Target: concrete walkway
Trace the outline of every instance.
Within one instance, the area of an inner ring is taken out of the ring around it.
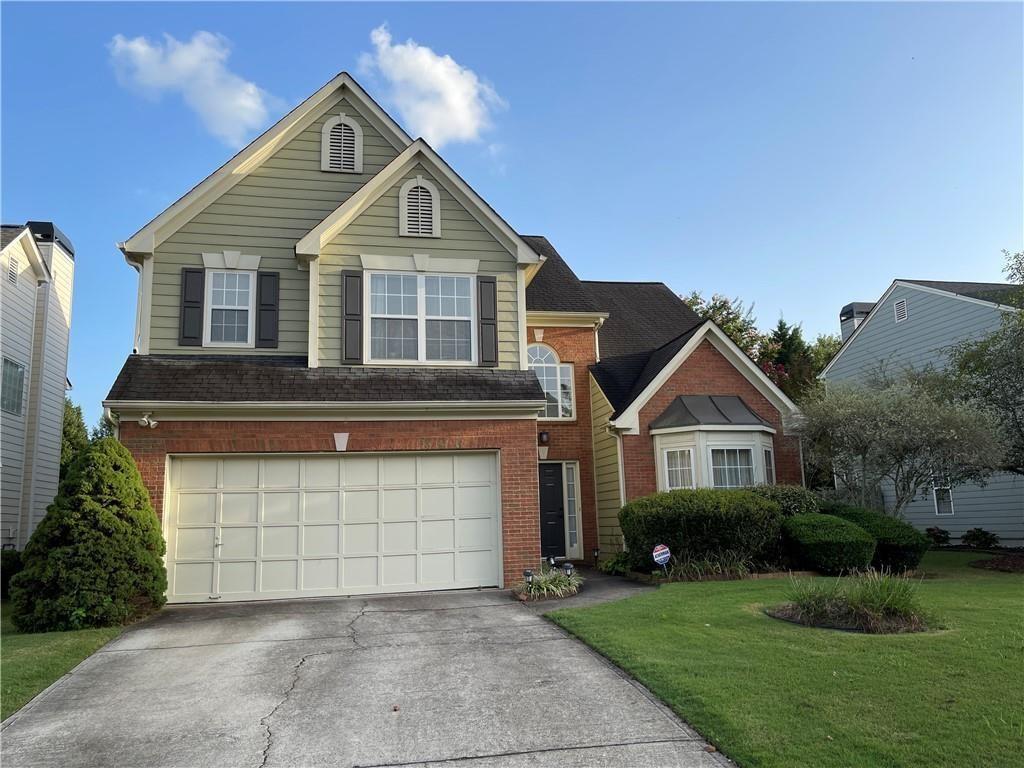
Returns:
[[[4,768],[20,766],[253,766],[425,766],[451,762],[460,766],[679,766],[708,768],[728,764],[650,694],[597,655],[501,591],[473,591],[356,599],[330,599],[174,607],[128,630],[4,724],[1,755]]]

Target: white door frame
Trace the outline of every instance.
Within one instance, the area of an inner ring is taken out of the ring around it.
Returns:
[[[581,524],[580,472],[578,460],[552,460],[540,460],[538,464],[558,464],[562,466],[563,506],[563,520],[565,540],[565,547],[564,556],[573,560],[583,560],[583,544]],[[570,539],[569,516],[568,512],[569,504],[567,474],[566,467],[571,464],[574,469],[574,474],[576,533],[576,539],[577,543],[575,548],[570,548]]]

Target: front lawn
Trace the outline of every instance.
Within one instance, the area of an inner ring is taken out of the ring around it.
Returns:
[[[33,634],[19,634],[11,623],[8,606],[4,603],[0,608],[0,719],[5,719],[23,706],[33,697],[121,632],[119,627]]]
[[[945,552],[927,554],[921,570],[936,576],[920,582],[922,602],[944,622],[944,631],[888,636],[856,634],[791,625],[765,616],[762,609],[785,601],[786,579],[669,584],[650,594],[593,607],[555,611],[548,616],[637,678],[741,766],[815,767],[892,766],[1024,766],[1024,576],[967,567],[978,554]]]

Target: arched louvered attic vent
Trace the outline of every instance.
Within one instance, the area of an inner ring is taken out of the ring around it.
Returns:
[[[325,121],[322,134],[321,161],[321,170],[335,172],[362,173],[363,140],[361,128],[357,122],[342,113]]]
[[[418,176],[405,182],[400,191],[400,234],[404,236],[417,236],[440,237],[440,218],[439,197],[437,188],[430,182]]]

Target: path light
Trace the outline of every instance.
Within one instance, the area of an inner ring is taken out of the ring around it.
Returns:
[[[598,565],[599,561],[600,549],[596,547],[593,550],[593,556],[595,567]]]
[[[523,575],[526,585],[532,585],[534,576],[533,571],[528,569],[523,571]]]
[[[549,556],[547,559],[548,566],[551,568],[555,568],[556,564],[556,560],[554,556]]]
[[[566,577],[571,577],[574,571],[574,567],[572,563],[566,560],[563,564],[563,569]]]

